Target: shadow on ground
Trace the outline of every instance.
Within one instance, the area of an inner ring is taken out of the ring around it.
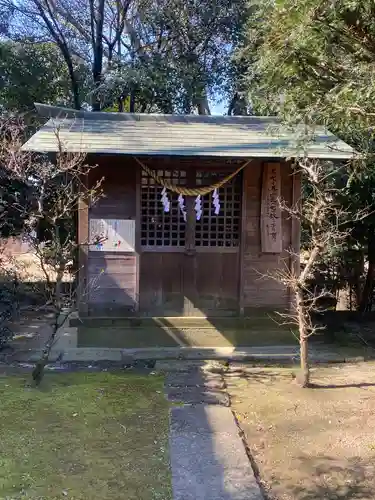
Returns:
[[[311,389],[333,389],[352,388],[358,388],[375,387],[375,383],[368,383],[362,382],[364,383],[340,384],[312,384],[308,387]]]
[[[315,500],[319,499],[334,500],[370,500],[375,498],[375,483],[374,478],[375,470],[374,463],[370,463],[366,462],[359,457],[354,457],[346,460],[342,460],[329,456],[323,456],[319,457],[298,457],[301,463],[301,467],[310,470],[312,483],[309,487],[303,485],[293,487],[292,492],[293,498],[300,500]]]

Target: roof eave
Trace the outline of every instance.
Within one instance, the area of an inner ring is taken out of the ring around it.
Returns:
[[[246,155],[242,153],[228,152],[218,153],[214,154],[210,151],[205,152],[204,150],[195,151],[177,150],[171,150],[167,151],[163,150],[135,151],[129,151],[101,149],[82,149],[78,150],[66,148],[66,151],[73,153],[80,153],[104,155],[139,156],[169,156],[184,157],[229,158],[239,158],[248,159],[252,158],[275,159],[286,160],[290,159],[294,160],[299,157],[303,157],[314,158],[324,160],[336,161],[350,160],[355,156],[351,153],[347,152],[342,152],[332,155],[328,155],[323,152],[314,152],[314,154],[307,153],[302,155],[295,151],[275,152],[269,152],[261,151]],[[57,146],[49,148],[42,151],[28,142],[20,148],[24,151],[44,153],[54,153],[58,152]]]

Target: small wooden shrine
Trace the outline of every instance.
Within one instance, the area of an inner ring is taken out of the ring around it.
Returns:
[[[99,165],[92,172],[89,183],[104,176],[104,197],[92,206],[79,207],[79,239],[82,249],[80,259],[82,285],[98,277],[95,288],[79,302],[81,313],[85,315],[130,315],[168,317],[172,316],[211,317],[250,315],[256,310],[288,309],[293,299],[289,290],[275,280],[266,278],[280,267],[299,268],[300,225],[280,209],[280,198],[290,205],[298,203],[301,195],[300,176],[293,169],[293,160],[298,154],[296,132],[282,131],[275,117],[239,117],[152,115],[86,112],[37,105],[38,111],[50,120],[23,146],[26,150],[54,152],[57,146],[54,131],[59,126],[60,138],[68,151],[85,152],[90,163]],[[352,156],[353,152],[350,147],[324,130],[319,130],[305,154],[315,158],[343,161]]]

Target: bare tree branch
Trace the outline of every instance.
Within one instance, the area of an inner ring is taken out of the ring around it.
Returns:
[[[308,387],[310,383],[310,377],[308,351],[308,339],[323,327],[314,324],[313,317],[315,313],[324,310],[324,302],[334,299],[333,293],[326,289],[320,290],[310,287],[319,260],[323,254],[343,243],[350,235],[353,223],[362,220],[368,216],[370,212],[364,209],[356,213],[342,207],[340,203],[340,196],[345,191],[347,184],[339,188],[335,183],[335,179],[342,178],[341,171],[343,167],[333,168],[331,164],[305,158],[301,158],[296,166],[296,173],[300,173],[304,176],[305,186],[309,193],[302,203],[302,207],[300,203],[290,207],[284,200],[279,200],[280,206],[290,217],[299,219],[308,232],[307,251],[308,257],[300,273],[296,274],[294,270],[287,268],[268,273],[264,277],[275,280],[290,290],[294,296],[294,305],[288,313],[278,313],[283,324],[294,324],[298,329],[298,338],[300,345],[301,375],[297,378],[303,387]]]

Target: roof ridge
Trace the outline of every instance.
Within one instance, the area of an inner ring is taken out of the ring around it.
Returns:
[[[34,103],[36,109],[39,115],[48,118],[81,118],[90,120],[129,121],[157,121],[161,120],[166,121],[170,120],[176,123],[181,122],[181,123],[192,122],[202,123],[206,122],[225,121],[234,123],[239,122],[247,123],[252,121],[261,122],[280,123],[280,119],[275,116],[261,116],[249,115],[245,116],[241,115],[230,116],[226,115],[202,115],[188,114],[184,115],[180,114],[138,113],[116,112],[78,110],[71,108],[67,108],[40,103]]]

